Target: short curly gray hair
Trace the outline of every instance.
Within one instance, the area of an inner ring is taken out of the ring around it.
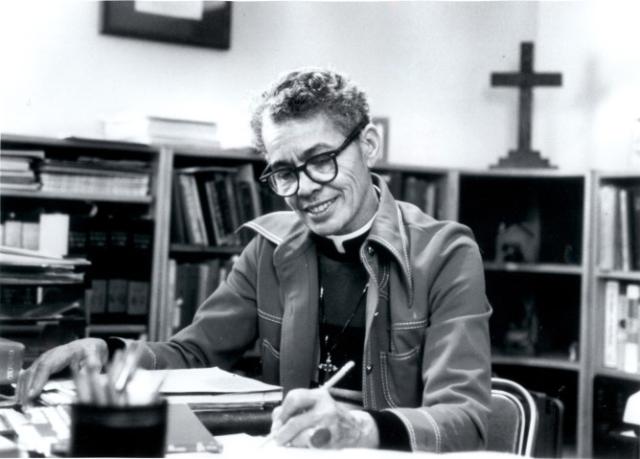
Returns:
[[[262,129],[263,119],[265,112],[275,123],[287,120],[309,118],[321,113],[328,115],[334,122],[337,128],[346,135],[360,122],[364,120],[369,121],[369,107],[366,95],[347,77],[334,71],[321,69],[302,69],[289,72],[274,83],[268,90],[263,93],[252,114],[251,125],[254,139],[254,145],[262,154],[267,153],[262,137]]]

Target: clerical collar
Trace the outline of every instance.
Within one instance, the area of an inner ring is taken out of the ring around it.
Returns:
[[[357,230],[347,234],[341,235],[330,235],[325,237],[332,241],[334,245],[337,252],[341,254],[346,254],[345,243],[358,238],[366,233],[371,229],[372,225],[377,213],[367,222],[367,223]]]

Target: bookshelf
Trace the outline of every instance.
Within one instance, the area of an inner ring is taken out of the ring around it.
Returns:
[[[38,295],[46,293],[39,308],[45,312],[33,318],[34,302],[25,300],[9,309],[7,302],[2,305],[3,313],[2,335],[25,342],[28,349],[27,362],[50,347],[84,336],[103,336],[124,332],[133,325],[138,328],[133,336],[148,332],[148,313],[154,306],[149,299],[149,293],[157,286],[152,276],[153,244],[157,208],[154,201],[159,155],[155,149],[140,145],[73,139],[65,140],[31,136],[3,135],[1,139],[2,155],[1,204],[2,244],[44,251],[60,250],[60,256],[87,258],[92,264],[86,270],[82,284],[44,279],[10,285],[16,292],[38,285]],[[63,310],[66,303],[67,310],[46,312],[46,308],[57,303]],[[58,296],[46,297],[47,288]]]
[[[594,237],[591,243],[591,249],[596,255],[593,260],[591,289],[593,322],[602,326],[594,327],[593,404],[592,439],[594,457],[630,457],[638,454],[637,441],[627,435],[634,428],[621,422],[627,397],[640,389],[640,338],[638,334],[640,305],[640,174],[627,172],[617,173],[606,173],[594,172],[595,185],[592,198],[595,206],[592,222]]]
[[[162,286],[158,296],[158,307],[152,321],[155,336],[159,339],[165,339],[190,322],[197,306],[213,291],[220,280],[230,268],[233,258],[241,252],[247,237],[236,233],[231,229],[273,207],[256,180],[265,165],[262,158],[251,148],[230,150],[172,149],[162,149],[164,167],[158,177],[160,194],[157,201],[162,202],[159,218],[165,230],[156,243],[162,248],[158,253],[158,277]],[[250,203],[243,207],[251,209],[245,214],[240,215],[239,202],[224,203],[226,210],[216,216],[218,227],[214,228],[213,203],[223,208],[220,199],[239,199],[241,182],[249,187]],[[195,207],[200,210],[195,217],[187,212]],[[195,239],[194,229],[200,225],[200,237]],[[191,186],[184,184],[187,180],[192,182]],[[197,196],[197,201],[193,201],[193,195]]]
[[[583,458],[627,449],[630,443],[620,431],[617,393],[628,394],[640,388],[640,374],[605,366],[605,295],[607,282],[616,281],[625,295],[628,284],[640,284],[640,271],[634,264],[631,270],[615,262],[604,269],[600,266],[602,225],[609,221],[600,214],[603,185],[633,189],[640,186],[640,174],[569,173],[547,170],[470,170],[379,164],[373,170],[384,178],[396,197],[412,202],[437,218],[462,222],[473,230],[484,258],[488,297],[495,310],[491,322],[494,373],[520,382],[527,387],[560,398],[565,404],[564,452]],[[47,318],[0,323],[4,335],[5,324],[24,334],[55,336],[52,345],[76,335],[121,335],[134,337],[146,331],[152,340],[166,339],[178,327],[189,321],[195,307],[183,309],[185,292],[177,290],[187,276],[207,278],[223,270],[242,249],[246,239],[232,239],[218,245],[212,227],[205,223],[203,231],[212,239],[199,244],[175,230],[179,201],[179,174],[192,175],[204,204],[207,197],[201,182],[211,169],[222,168],[232,175],[238,170],[255,181],[265,165],[261,157],[249,148],[228,150],[152,147],[114,142],[99,142],[4,135],[1,148],[43,150],[44,157],[63,160],[87,157],[141,161],[149,166],[149,193],[138,196],[115,196],[107,193],[50,191],[0,188],[1,222],[25,214],[30,218],[39,213],[62,212],[72,215],[116,211],[127,221],[143,219],[151,223],[151,248],[142,258],[148,262],[149,306],[147,315],[129,317],[125,314],[111,320],[91,314],[79,317]],[[253,204],[253,214],[285,208],[283,202],[260,185],[256,187],[259,205]],[[200,299],[210,293],[211,287],[199,289]],[[525,252],[513,250],[525,243]],[[237,215],[236,222],[250,217]],[[517,226],[524,221],[525,231]]]
[[[589,225],[591,179],[589,174],[570,174],[549,170],[495,170],[485,171],[459,170],[453,177],[457,204],[451,217],[467,225],[473,230],[485,262],[485,272],[488,298],[494,310],[491,320],[491,330],[493,371],[496,375],[516,380],[529,389],[542,392],[561,399],[565,407],[563,431],[564,451],[570,454],[586,455],[586,425],[582,419],[588,419],[592,402],[584,403],[589,397],[588,377],[590,369],[588,354],[589,320],[589,260],[588,243],[591,229]]]

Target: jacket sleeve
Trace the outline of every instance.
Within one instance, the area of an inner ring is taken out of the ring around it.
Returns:
[[[252,347],[257,336],[256,283],[256,263],[258,238],[254,238],[243,251],[236,261],[226,279],[197,310],[193,322],[173,336],[167,342],[147,343],[141,361],[141,367],[152,369],[202,367],[217,366],[228,370],[243,354],[248,349]]]
[[[391,409],[403,422],[408,431],[412,449],[442,452],[485,449],[487,436],[487,419],[490,401],[491,373],[489,320],[491,308],[486,298],[483,264],[478,248],[469,229],[459,224],[447,223],[436,234],[422,254],[424,262],[428,260],[426,275],[429,309],[422,364],[422,379],[423,383],[422,406],[418,408],[395,408]],[[424,280],[414,279],[418,283]]]

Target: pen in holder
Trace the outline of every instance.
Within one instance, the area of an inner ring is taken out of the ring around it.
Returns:
[[[165,453],[167,422],[167,402],[158,396],[159,386],[153,387],[129,384],[133,379],[140,357],[142,347],[140,342],[132,342],[124,352],[117,351],[105,373],[99,373],[98,366],[89,364],[73,373],[76,386],[77,402],[71,406],[71,424],[70,455],[74,457],[163,457]]]
[[[71,408],[71,425],[70,456],[75,457],[163,457],[165,453],[167,421],[167,404],[165,399],[153,404],[147,405],[113,406],[106,406],[82,404],[74,404]]]

